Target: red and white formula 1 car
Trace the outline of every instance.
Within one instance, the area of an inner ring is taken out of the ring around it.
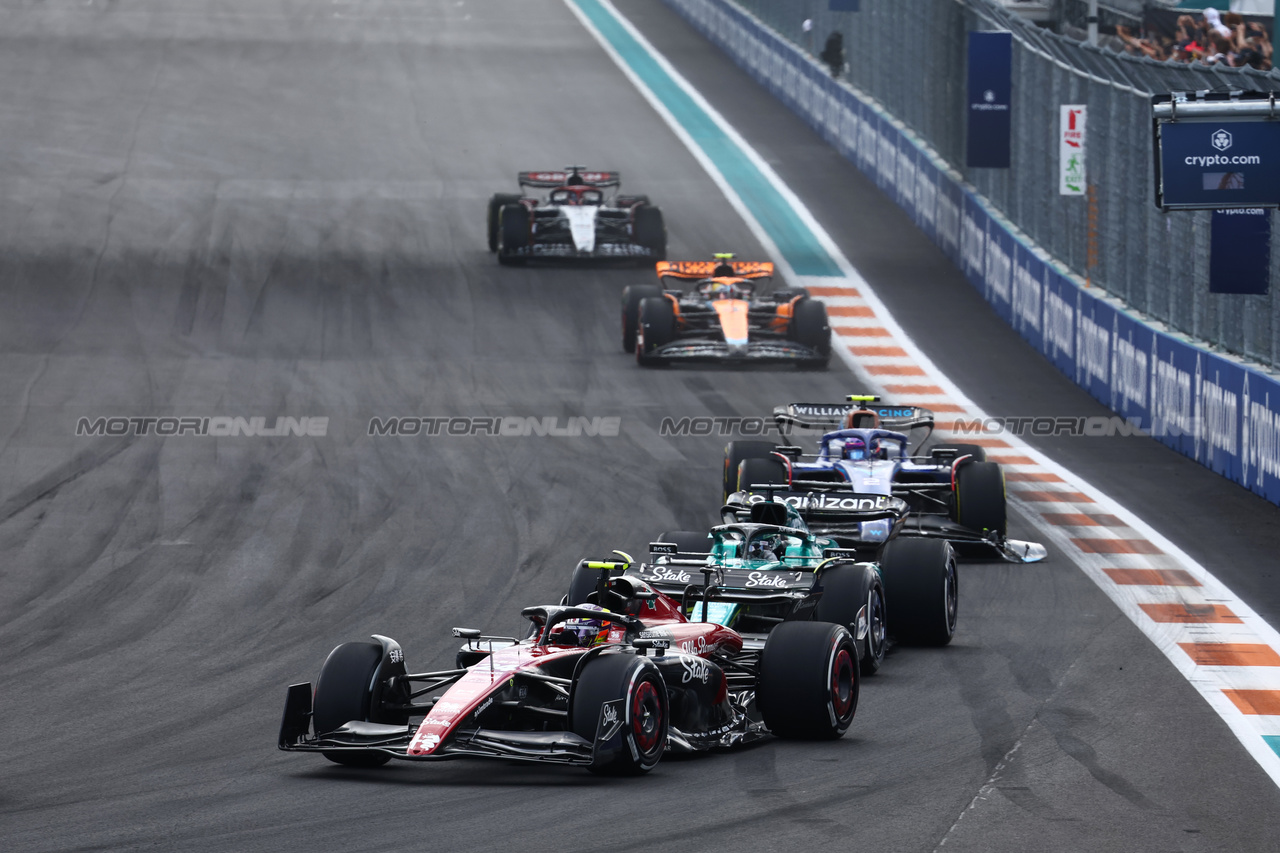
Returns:
[[[635,577],[616,575],[630,567],[628,563],[582,563],[600,572],[595,605],[529,607],[521,613],[533,623],[528,639],[483,636],[479,630],[455,628],[453,633],[465,640],[455,671],[408,673],[400,645],[386,637],[340,645],[325,660],[317,682],[289,686],[279,739],[280,749],[318,752],[340,764],[370,767],[392,760],[427,761],[471,757],[513,759],[583,766],[597,772],[632,774],[652,770],[668,749],[689,752],[741,745],[773,734],[784,738],[829,739],[841,737],[854,718],[860,687],[855,639],[844,626],[815,621],[786,621],[774,628],[762,649],[744,652],[741,634],[713,622],[688,622],[679,603]]]

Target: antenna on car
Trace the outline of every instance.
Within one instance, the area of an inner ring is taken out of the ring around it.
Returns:
[[[881,398],[876,395],[864,395],[852,394],[847,396],[846,401],[858,403],[877,403],[881,402]]]

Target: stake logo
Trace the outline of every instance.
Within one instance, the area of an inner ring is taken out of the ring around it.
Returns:
[[[597,742],[606,742],[614,737],[622,727],[623,721],[622,712],[626,699],[619,699],[603,703],[596,738]]]

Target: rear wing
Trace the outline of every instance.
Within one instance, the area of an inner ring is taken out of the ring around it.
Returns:
[[[706,279],[713,276],[717,268],[726,262],[718,261],[663,261],[656,264],[657,275],[661,278],[666,277],[690,280]],[[734,261],[727,264],[733,268],[734,277],[750,279],[773,278],[775,268],[773,262],[744,262]]]
[[[722,508],[722,516],[740,516],[748,505],[779,498],[794,507],[808,523],[820,517],[838,516],[860,522],[886,519],[895,520],[905,517],[910,511],[909,504],[901,498],[880,494],[858,493],[847,491],[847,484],[794,480],[789,490],[782,487],[757,486],[731,496],[731,503]],[[840,490],[833,489],[834,486],[842,486]]]
[[[564,186],[576,172],[570,171],[530,171],[519,172],[517,180],[521,187],[548,189]],[[581,181],[581,185],[600,188],[619,187],[621,182],[620,173],[609,171],[576,171],[577,179]]]
[[[901,431],[917,428],[934,428],[935,416],[931,410],[922,407],[890,405],[877,402],[872,403],[793,403],[774,408],[773,417],[779,427],[799,427],[811,429],[839,429],[843,427],[846,415],[859,410],[868,410],[879,416],[881,429]]]

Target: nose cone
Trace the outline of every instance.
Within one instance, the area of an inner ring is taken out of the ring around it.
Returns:
[[[714,301],[714,307],[719,318],[724,339],[731,353],[736,355],[745,354],[748,343],[748,317],[749,305],[745,300],[733,299]]]

